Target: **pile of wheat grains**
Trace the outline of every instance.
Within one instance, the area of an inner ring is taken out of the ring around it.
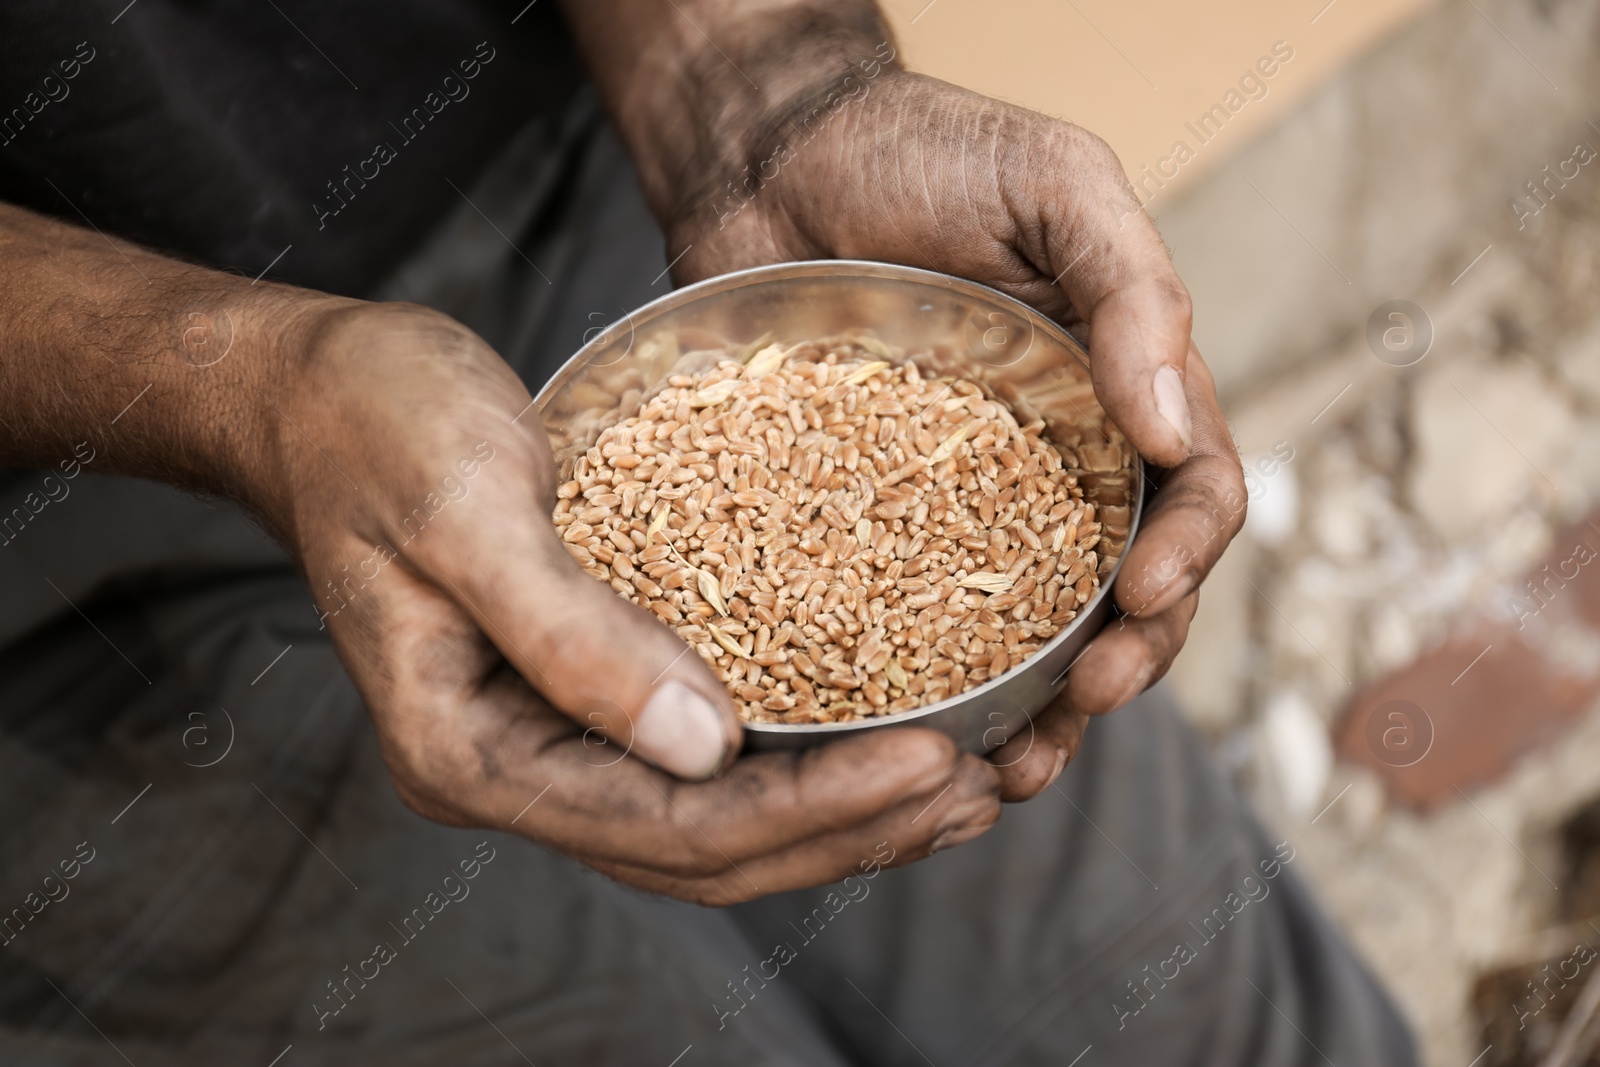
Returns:
[[[601,432],[559,489],[554,521],[569,550],[586,571],[666,622],[706,660],[751,722],[835,722],[896,713],[956,695],[1006,671],[1043,647],[1097,591],[1101,525],[1060,452],[1041,436],[1043,422],[1020,425],[1007,405],[971,381],[923,377],[873,336],[857,334],[760,349],[744,364],[730,357],[702,374],[672,376],[634,415]]]

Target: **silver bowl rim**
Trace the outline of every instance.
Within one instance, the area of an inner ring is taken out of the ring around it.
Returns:
[[[676,289],[629,312],[585,343],[542,387],[533,402],[541,413],[561,386],[584,367],[594,352],[618,340],[624,330],[631,332],[640,324],[699,299],[761,282],[842,275],[847,278],[874,278],[915,282],[991,300],[1009,309],[1078,356],[1087,365],[1088,351],[1063,328],[1028,305],[990,286],[936,271],[870,260],[831,259],[797,261],[753,267],[722,274]],[[1092,599],[1083,606],[1077,617],[1027,660],[980,685],[937,702],[890,715],[833,723],[795,724],[741,722],[744,731],[775,735],[799,735],[818,738],[891,725],[901,725],[973,702],[1015,676],[1045,661],[1052,649],[1066,642],[1088,621],[1111,592],[1139,529],[1146,483],[1144,459],[1135,455],[1136,484],[1133,489],[1128,533],[1122,553]]]

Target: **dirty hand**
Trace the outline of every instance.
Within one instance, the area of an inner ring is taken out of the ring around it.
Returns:
[[[368,304],[206,269],[0,204],[0,342],[0,465],[46,465],[90,439],[101,471],[151,478],[242,501],[297,557],[324,624],[366,703],[398,794],[417,812],[442,822],[519,832],[637,887],[710,904],[831,881],[872,862],[906,862],[978,834],[998,817],[998,779],[992,769],[930,733],[865,738],[804,755],[734,758],[742,735],[728,695],[698,657],[654,619],[578,569],[550,523],[556,485],[549,446],[523,383],[488,345],[458,322],[418,306]],[[228,355],[198,363],[173,336],[174,324],[229,323]]]
[[[831,257],[884,260],[953,274],[988,284],[1044,311],[1088,340],[1095,391],[1107,411],[1151,464],[1156,491],[1116,585],[1117,605],[1125,612],[1080,657],[1059,700],[1024,734],[994,754],[1008,799],[1023,799],[1048,786],[1075,751],[1088,717],[1122,706],[1162,676],[1183,644],[1202,581],[1244,520],[1245,490],[1236,451],[1218,408],[1212,377],[1190,341],[1191,303],[1153,224],[1140,207],[1115,155],[1102,140],[1076,126],[912,73],[869,66],[828,83],[830,94],[788,110],[765,137],[755,137],[757,163],[736,181],[687,198],[668,231],[678,281],[765,263]]]
[[[975,835],[999,816],[995,772],[936,735],[918,731],[866,737],[801,755],[761,755],[736,761],[742,731],[728,695],[703,662],[654,618],[584,573],[567,553],[549,520],[556,487],[550,449],[526,390],[498,355],[465,327],[421,307],[349,303],[322,309],[299,331],[305,345],[296,380],[273,391],[280,422],[255,502],[298,554],[336,646],[367,703],[396,789],[410,807],[436,821],[521,832],[636,887],[704,903],[727,903],[835,879],[873,856],[884,841],[902,863]]]

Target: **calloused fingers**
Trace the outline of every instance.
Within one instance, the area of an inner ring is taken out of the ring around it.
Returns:
[[[1080,742],[1087,717],[1120,708],[1164,675],[1183,644],[1198,601],[1197,587],[1243,522],[1245,498],[1243,477],[1232,441],[1216,400],[1212,376],[1197,350],[1190,347],[1187,386],[1194,421],[1194,443],[1188,459],[1170,471],[1152,473],[1161,481],[1120,573],[1115,590],[1123,614],[1098,635],[1073,664],[1061,697],[1034,722],[1032,732],[1017,736],[990,757],[1002,770],[1002,792],[1007,801],[1031,798],[1055,779]]]
[[[894,729],[870,732],[799,753],[746,755],[716,781],[686,784],[632,759],[603,766],[574,738],[546,752],[544,763],[554,771],[550,799],[555,801],[528,830],[529,835],[598,864],[608,862],[646,869],[675,878],[700,879],[809,845],[818,862],[771,881],[798,884],[825,863],[831,839],[853,833],[905,805],[929,809],[918,825],[934,836],[988,824],[971,805],[998,788],[992,772],[977,760],[958,753],[947,737],[925,730]]]
[[[1148,510],[1117,581],[1118,605],[1124,612],[1078,656],[1060,696],[1030,726],[989,756],[1002,775],[1002,795],[1006,801],[1029,799],[1052,783],[1078,748],[1088,717],[1122,707],[1163,675],[1182,646],[1198,601],[1197,588],[1242,523],[1245,497],[1242,470],[1215,396],[1213,379],[1199,352],[1190,346],[1187,389],[1194,418],[1194,444],[1188,459],[1169,472],[1155,472],[1162,482]]]
[[[1137,617],[1159,615],[1198,587],[1244,522],[1247,495],[1237,451],[1218,405],[1211,373],[1197,350],[1191,348],[1186,386],[1194,424],[1194,444],[1189,458],[1171,470],[1151,472],[1156,491],[1148,503],[1115,585],[1117,604],[1124,612]]]
[[[1183,644],[1198,603],[1198,593],[1194,593],[1159,615],[1141,619],[1122,617],[1112,622],[1079,656],[1068,675],[1068,683],[1059,696],[1023,730],[989,755],[1000,774],[1002,799],[1009,803],[1029,799],[1048,787],[1077,753],[1089,718],[1121,707],[1164,676]]]
[[[1091,373],[1099,401],[1143,456],[1167,467],[1183,461],[1191,452],[1192,416],[1185,399],[1193,305],[1173,266],[1163,240],[1149,216],[1141,209],[1113,151],[1099,138],[1076,127],[1063,127],[1053,142],[1064,154],[1052,176],[1071,175],[1073,179],[1045,184],[1036,194],[1048,234],[1049,270],[1058,272],[1060,286],[1090,328]]]
[[[1046,709],[1034,717],[1030,724],[988,755],[989,762],[996,767],[1000,777],[1002,801],[1009,803],[1030,799],[1054,782],[1079,749],[1089,717],[1086,713],[1072,708],[1064,691]]]
[[[691,786],[633,756],[627,744],[549,707],[449,597],[397,570],[380,590],[384,624],[358,627],[373,643],[346,657],[368,701],[396,790],[415,810],[440,822],[501,828],[524,834],[561,851],[645,866],[687,877],[702,876],[830,832],[858,825],[918,796],[927,803],[943,792],[958,792],[961,757],[950,739],[928,730],[880,730],[800,753],[759,755],[740,760],[718,779]],[[369,611],[380,609],[376,593],[365,601]]]
[[[730,858],[717,869],[689,875],[652,866],[617,863],[582,855],[583,861],[628,884],[708,906],[725,906],[773,893],[834,882],[877,866],[900,866],[963,843],[983,833],[999,818],[1001,807],[999,782],[994,770],[976,756],[963,755],[951,786],[932,797],[910,796],[872,820],[825,834],[759,858],[736,862]]]
[[[585,730],[594,729],[631,748],[632,754],[682,778],[703,779],[720,772],[734,759],[743,737],[731,696],[702,659],[655,616],[618,596],[608,585],[581,571],[543,509],[532,505],[539,483],[536,449],[531,443],[522,455],[505,446],[506,457],[479,478],[473,493],[443,515],[409,551],[426,579],[436,582],[547,701]]]
[[[1149,617],[1124,616],[1112,621],[1081,654],[1069,672],[1064,696],[1071,709],[1091,716],[1108,713],[1127,704],[1165,675],[1184,643],[1200,597],[1196,591],[1160,613]]]

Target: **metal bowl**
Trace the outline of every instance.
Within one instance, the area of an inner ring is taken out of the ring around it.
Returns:
[[[1084,350],[1061,328],[1021,303],[985,286],[942,274],[876,262],[831,260],[791,263],[731,273],[677,290],[627,315],[593,338],[558,371],[535,398],[563,479],[602,430],[628,416],[673,373],[708,369],[704,350],[732,342],[752,343],[768,334],[787,343],[866,327],[908,355],[924,374],[951,375],[982,382],[1012,405],[1023,422],[1042,416],[1049,440],[1079,457],[1080,481],[1102,524],[1100,588],[1078,615],[1040,651],[996,678],[942,701],[888,716],[827,724],[745,724],[747,750],[794,749],[867,729],[913,724],[947,733],[966,751],[985,753],[1031,725],[1031,718],[1063,687],[1070,663],[1114,612],[1110,588],[1138,525],[1144,482],[1143,466],[1127,440],[1106,418],[1094,396]]]

